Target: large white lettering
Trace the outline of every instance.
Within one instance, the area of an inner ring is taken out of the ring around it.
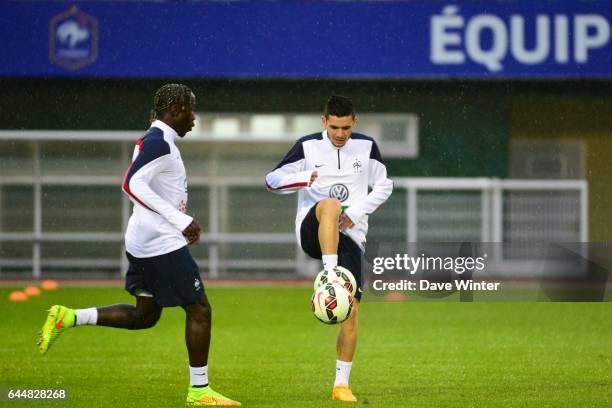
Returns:
[[[479,15],[469,21],[466,30],[466,49],[468,54],[473,61],[483,64],[491,71],[499,71],[503,68],[501,62],[504,58],[507,52],[508,44],[508,34],[504,22],[496,16],[490,15]],[[481,45],[481,37],[484,30],[490,30],[492,34],[492,44],[490,49],[483,49]]]
[[[576,62],[585,63],[588,61],[588,50],[591,49],[602,47],[607,44],[610,38],[610,26],[605,18],[599,15],[579,15],[575,17],[575,25],[574,50]],[[593,33],[589,35],[589,29],[593,29]]]
[[[465,64],[468,59],[484,66],[491,72],[498,72],[504,69],[504,61],[511,58],[522,64],[529,65],[541,64],[551,59],[558,64],[565,64],[575,62],[583,64],[588,63],[590,53],[594,50],[609,45],[611,36],[610,23],[606,17],[596,14],[577,14],[572,16],[560,15],[538,15],[534,17],[515,14],[509,16],[507,21],[502,17],[492,14],[480,14],[467,18],[460,15],[458,5],[444,6],[441,14],[432,16],[430,30],[430,59],[435,65]],[[526,36],[533,31],[533,39]],[[534,30],[529,24],[535,24]],[[570,47],[571,37],[573,42]]]
[[[543,62],[548,56],[550,49],[549,37],[550,23],[548,16],[538,16],[536,24],[535,47],[531,50],[527,50],[525,44],[525,22],[522,16],[513,15],[511,18],[511,31],[512,35],[511,42],[511,51],[513,56],[520,62],[526,64],[537,64]]]
[[[459,47],[461,46],[461,36],[458,30],[463,28],[464,22],[463,17],[454,15],[458,12],[458,7],[454,6],[448,6],[443,9],[443,16],[433,16],[431,26],[431,38],[436,40],[431,42],[431,58],[434,63],[441,64],[462,64],[465,60],[465,55]],[[453,45],[455,49],[448,49]]]
[[[567,63],[569,60],[569,24],[567,16],[557,15],[555,18],[555,58],[556,62],[561,63]]]

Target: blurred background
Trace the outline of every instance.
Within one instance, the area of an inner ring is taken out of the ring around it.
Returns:
[[[605,1],[385,1],[3,1],[0,6],[3,46],[0,80],[0,278],[119,278],[127,271],[122,237],[132,206],[120,187],[136,141],[148,127],[154,91],[168,81],[190,85],[198,98],[196,128],[179,143],[189,178],[189,212],[203,225],[203,240],[191,250],[208,278],[292,278],[312,276],[320,264],[306,259],[294,242],[295,196],[276,196],[265,191],[264,179],[299,136],[322,130],[320,119],[325,101],[333,92],[353,98],[360,120],[357,131],[376,137],[396,187],[385,208],[370,218],[370,239],[398,242],[493,242],[509,244],[497,257],[500,271],[530,278],[540,272],[521,264],[534,258],[533,247],[551,242],[605,242],[611,239],[612,189],[612,61],[610,25],[612,3]]]

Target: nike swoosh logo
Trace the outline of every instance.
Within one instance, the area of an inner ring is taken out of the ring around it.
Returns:
[[[316,165],[315,163],[315,168],[319,168],[325,166],[325,164]]]
[[[61,316],[63,317],[56,323],[56,329],[58,329],[58,330],[62,328],[63,318],[65,317]]]
[[[318,293],[317,302],[320,308],[324,309],[325,308],[321,306],[320,299],[323,294],[324,293],[320,292]]]

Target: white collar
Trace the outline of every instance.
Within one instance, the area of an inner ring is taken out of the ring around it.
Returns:
[[[160,120],[154,120],[156,121],[152,122],[151,127],[155,127],[161,129],[164,133],[164,135],[167,135],[171,137],[171,140],[174,140],[178,135],[176,131],[167,124],[164,122]]]
[[[345,147],[346,147],[349,142],[350,142],[351,138],[350,137],[344,145],[345,146],[340,147],[336,146],[332,141],[330,137],[328,137],[328,134],[326,130],[322,131],[322,133],[323,137],[333,149],[337,149],[341,150]]]
[[[326,140],[327,140],[328,144],[333,148],[337,148],[333,143],[329,137],[328,134],[327,130],[324,130],[322,133],[323,138]]]

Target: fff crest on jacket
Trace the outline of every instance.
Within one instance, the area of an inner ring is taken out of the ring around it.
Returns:
[[[361,173],[362,171],[362,166],[361,162],[358,157],[357,157],[352,165],[355,173]]]

